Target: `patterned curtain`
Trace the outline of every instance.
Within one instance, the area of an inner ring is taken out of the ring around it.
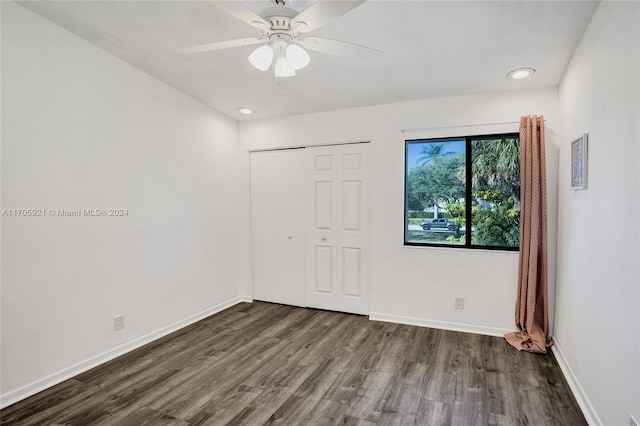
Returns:
[[[552,345],[548,335],[547,245],[546,186],[545,140],[544,121],[543,116],[522,116],[520,122],[521,204],[520,247],[518,289],[515,318],[517,331],[505,335],[506,341],[519,350],[538,353],[546,353],[546,349]]]

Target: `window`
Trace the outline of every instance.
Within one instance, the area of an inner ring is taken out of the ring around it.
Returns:
[[[514,134],[437,139],[406,140],[405,156],[405,245],[446,246],[511,250],[519,250],[520,194],[520,151],[519,134]]]

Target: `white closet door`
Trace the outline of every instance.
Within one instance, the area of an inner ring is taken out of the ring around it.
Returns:
[[[307,222],[305,214],[307,208],[305,176],[307,176],[305,149],[287,150],[251,153],[251,201],[253,298],[259,300],[306,307],[306,244]]]
[[[312,171],[309,188],[312,197],[309,213],[311,220],[307,260],[307,304],[311,307],[362,314],[369,314],[369,195],[368,184],[369,144],[351,144],[321,147],[308,148],[309,166]]]

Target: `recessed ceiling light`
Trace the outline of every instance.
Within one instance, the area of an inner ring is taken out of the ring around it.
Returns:
[[[507,74],[507,78],[514,79],[523,79],[531,76],[535,74],[535,69],[531,68],[520,68],[511,71]]]
[[[242,114],[248,115],[253,113],[254,111],[253,109],[246,107],[238,107],[237,110],[239,112]]]

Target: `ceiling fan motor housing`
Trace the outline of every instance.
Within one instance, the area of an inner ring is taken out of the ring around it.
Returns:
[[[294,21],[293,18],[280,13],[276,15],[269,15],[264,18],[269,25],[269,28],[263,28],[259,29],[260,33],[266,38],[273,39],[275,35],[288,37],[291,40],[296,39],[300,34],[300,30],[302,30],[306,27],[306,23],[301,21]],[[281,12],[286,11],[290,11],[290,9],[284,8],[279,11]]]
[[[271,25],[270,31],[274,32],[277,31],[286,32],[291,30],[291,18],[284,16],[272,16],[265,18]]]

